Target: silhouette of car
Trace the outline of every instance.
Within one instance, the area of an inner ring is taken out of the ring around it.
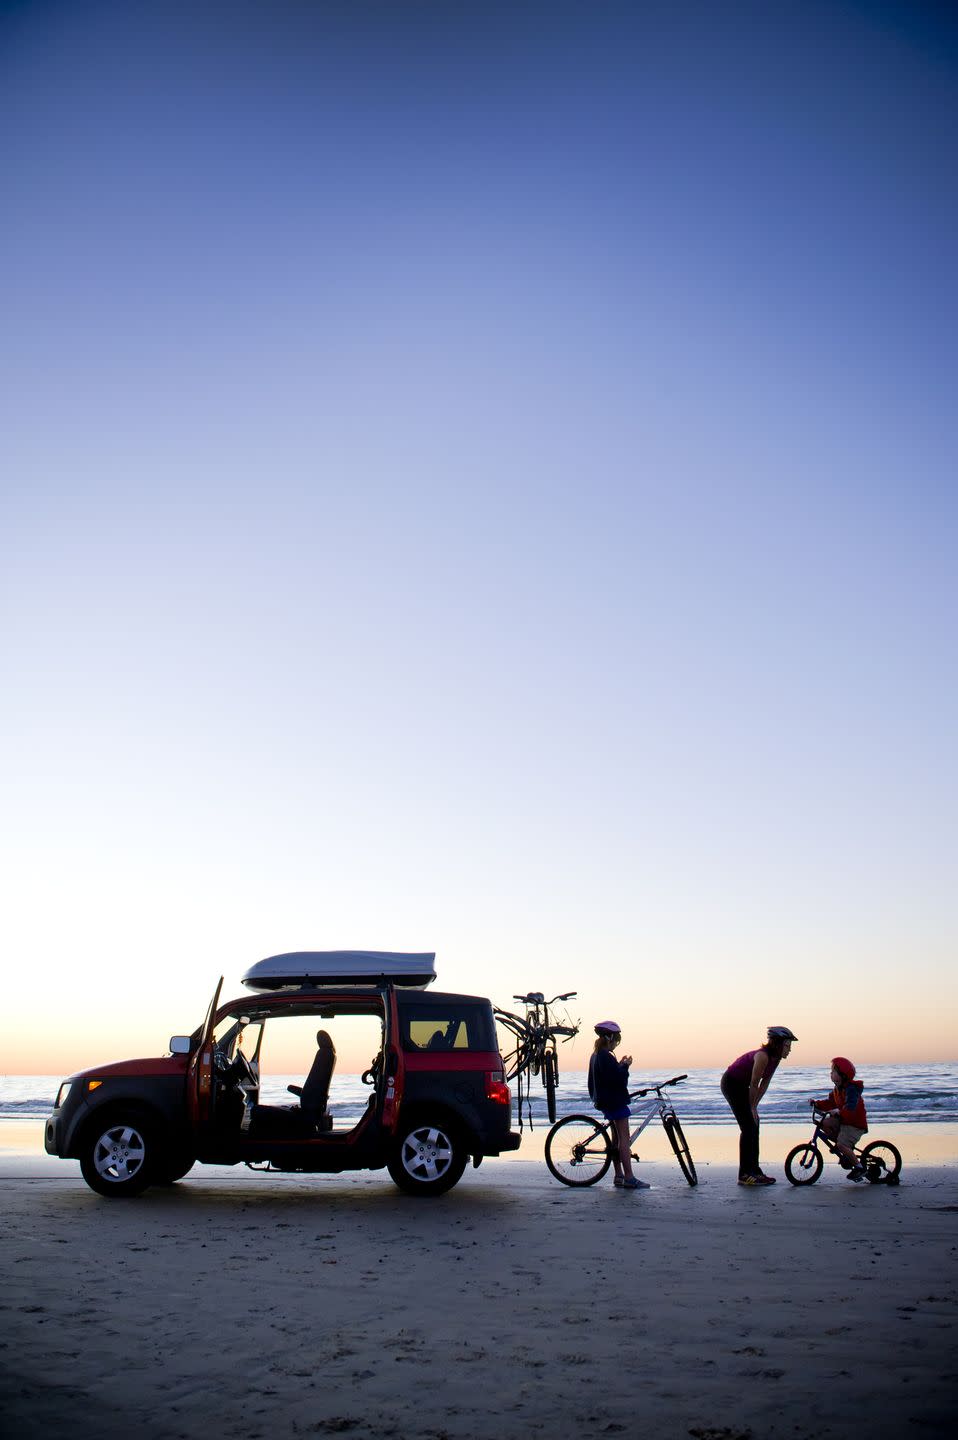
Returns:
[[[499,1050],[491,1001],[482,997],[426,990],[434,975],[434,956],[340,950],[274,956],[251,967],[242,980],[254,992],[220,1006],[220,979],[203,1024],[190,1036],[173,1036],[168,1056],[124,1061],[77,1073],[62,1083],[45,1129],[45,1148],[49,1154],[78,1159],[84,1179],[100,1195],[114,1197],[138,1195],[151,1184],[170,1184],[183,1177],[196,1163],[231,1166],[242,1163],[263,1171],[334,1173],[385,1168],[402,1191],[421,1196],[439,1195],[457,1183],[467,1163],[519,1148],[520,1135],[511,1130],[511,1096]],[[336,1050],[326,1025],[341,1017],[365,1017],[379,1024],[382,1044],[363,1078],[371,1092],[359,1122],[340,1128],[326,1106]],[[296,1103],[270,1106],[260,1100],[260,1059],[264,1038],[290,1019],[315,1019],[319,1028],[315,1060],[302,1085],[290,1085]]]

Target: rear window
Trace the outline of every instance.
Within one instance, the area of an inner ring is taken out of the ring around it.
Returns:
[[[497,1042],[490,1008],[477,1005],[455,1004],[446,1009],[435,1006],[404,1005],[400,1014],[400,1028],[401,1042],[404,1050],[419,1053],[432,1053],[450,1051],[493,1051],[497,1049]]]

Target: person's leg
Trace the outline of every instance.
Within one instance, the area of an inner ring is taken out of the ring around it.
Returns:
[[[620,1156],[620,1144],[618,1130],[618,1122],[614,1121],[607,1121],[613,1140],[612,1160],[614,1172],[614,1179],[618,1181],[622,1180],[622,1162]]]
[[[854,1163],[854,1158],[847,1146],[842,1143],[839,1119],[833,1115],[827,1115],[821,1122],[822,1131],[834,1147],[840,1163],[845,1170],[850,1169]]]
[[[862,1173],[862,1168],[860,1159],[856,1152],[855,1148],[865,1132],[855,1127],[841,1125],[838,1130],[835,1142],[836,1147],[843,1159],[853,1178],[855,1178],[855,1172]]]
[[[757,1175],[761,1174],[759,1159],[760,1139],[760,1127],[746,1098],[745,1109],[745,1121],[742,1134],[743,1146],[743,1161],[746,1174]]]
[[[631,1160],[630,1137],[628,1118],[623,1117],[614,1122],[618,1145],[618,1149],[621,1167],[621,1172],[626,1180],[631,1179],[633,1175]]]
[[[723,1077],[721,1084],[722,1092],[740,1128],[739,1156],[739,1179],[758,1173],[759,1163],[759,1130],[749,1103],[747,1087],[740,1087],[730,1083]]]

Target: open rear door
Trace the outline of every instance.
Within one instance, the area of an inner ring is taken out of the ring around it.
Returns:
[[[209,1122],[212,1093],[212,1071],[213,1055],[212,1038],[217,1007],[223,983],[222,975],[217,985],[202,1029],[200,1042],[191,1059],[187,1084],[188,1101],[192,1125],[195,1132]]]

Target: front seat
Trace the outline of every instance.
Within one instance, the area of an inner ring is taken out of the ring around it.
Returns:
[[[300,1110],[304,1118],[320,1132],[332,1129],[332,1116],[327,1112],[328,1097],[332,1074],[336,1063],[336,1051],[331,1036],[323,1029],[317,1033],[317,1052],[303,1086],[289,1085],[287,1090],[300,1097]]]

